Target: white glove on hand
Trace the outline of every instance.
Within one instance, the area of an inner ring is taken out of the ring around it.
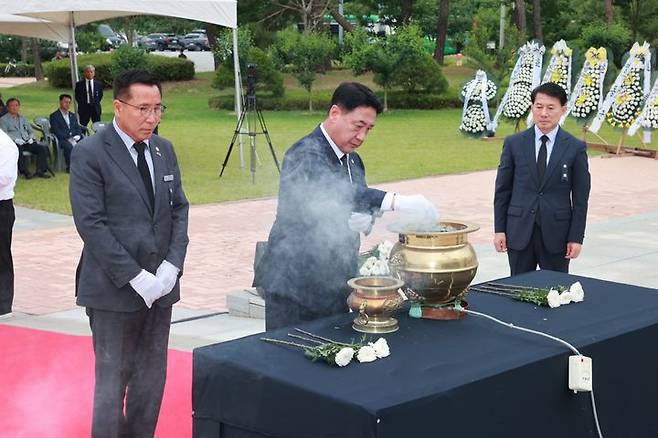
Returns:
[[[372,215],[364,213],[353,212],[348,220],[348,225],[351,230],[358,233],[360,232],[368,235],[371,231],[374,220]]]
[[[163,291],[162,296],[169,294],[173,289],[175,285],[178,278],[179,269],[175,266],[166,260],[164,260],[158,268],[156,272],[156,276],[162,283],[164,287]]]
[[[80,135],[76,135],[72,137],[75,142],[76,140],[76,142],[80,140],[81,138],[81,136]]]
[[[162,296],[164,286],[161,280],[151,273],[143,269],[138,275],[129,282],[133,288],[143,299],[147,307],[150,308],[155,301]]]
[[[424,195],[397,195],[395,201],[395,210],[399,211],[403,216],[407,216],[406,221],[413,222],[417,230],[426,230],[433,229],[438,224],[439,216],[436,208]]]
[[[26,143],[21,139],[18,138],[13,141],[18,145],[23,145]]]

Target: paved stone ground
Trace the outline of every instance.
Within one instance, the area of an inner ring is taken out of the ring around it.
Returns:
[[[275,215],[276,199],[265,199],[191,207],[190,220],[190,242],[183,281],[183,298],[176,308],[208,312],[226,310],[226,295],[235,290],[250,286],[253,274],[252,265],[255,242],[266,239]],[[612,260],[623,259],[627,242],[615,237],[615,227],[626,227],[623,231],[643,233],[635,236],[644,242],[628,242],[629,245],[652,245],[655,252],[657,245],[654,233],[647,233],[648,226],[655,226],[658,219],[658,160],[635,157],[611,158],[595,157],[590,160],[592,189],[588,219],[588,235],[597,231],[597,224],[609,224],[608,228],[598,228],[598,243],[589,246],[586,238],[583,255],[572,264],[572,272],[581,273],[589,269],[588,260],[606,250]],[[20,313],[41,315],[75,308],[73,287],[75,270],[81,247],[81,242],[69,217],[18,209],[13,248],[16,276],[15,310]],[[470,239],[476,246],[480,259],[479,279],[508,276],[505,256],[495,254],[489,244],[492,238],[492,201],[495,170],[463,174],[442,176],[382,184],[377,187],[406,194],[422,193],[438,205],[443,217],[465,220],[481,225],[480,231],[472,234]],[[384,239],[395,239],[395,235],[386,230],[385,224],[394,220],[394,213],[389,213],[376,224],[373,234],[363,241],[363,247],[367,248]],[[621,268],[607,269],[599,256],[593,275],[601,278],[621,281],[627,279],[616,270],[633,268],[631,261]],[[658,276],[654,282],[645,285],[658,288]]]

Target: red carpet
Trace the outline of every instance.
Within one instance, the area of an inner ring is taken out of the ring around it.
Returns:
[[[90,436],[94,378],[94,356],[90,337],[65,335],[38,330],[19,328],[0,324],[0,437],[23,438],[47,437],[52,438],[74,438]],[[155,436],[159,438],[180,438],[191,437],[192,424],[191,417],[191,399],[192,357],[191,353],[169,350],[167,379],[163,403]]]

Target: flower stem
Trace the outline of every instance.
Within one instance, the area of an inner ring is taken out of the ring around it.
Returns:
[[[332,340],[303,330],[298,328],[294,328],[294,330],[311,337],[327,342],[344,346],[349,347],[353,346],[353,344],[345,343]]]
[[[299,339],[319,344],[322,344],[325,343],[316,339],[313,339],[298,335],[294,334],[288,333],[288,336]]]
[[[314,348],[314,347],[301,344],[293,342],[280,340],[269,338],[260,338],[260,340],[271,343],[284,345],[297,347],[306,350]]]

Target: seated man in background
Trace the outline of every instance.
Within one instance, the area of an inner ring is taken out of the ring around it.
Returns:
[[[66,164],[66,168],[67,174],[70,170],[70,161],[71,151],[73,147],[83,137],[82,129],[76,117],[75,113],[69,111],[72,98],[69,94],[63,94],[59,96],[59,109],[55,111],[49,116],[51,128],[51,132],[58,138],[59,147],[63,150]]]
[[[16,144],[19,150],[18,169],[20,174],[24,175],[27,180],[32,177],[28,168],[29,163],[28,158],[23,155],[23,152],[27,151],[35,155],[37,159],[36,171],[35,176],[42,178],[51,178],[46,172],[49,171],[48,164],[48,158],[49,154],[47,146],[41,144],[36,141],[34,132],[30,124],[26,118],[20,115],[20,101],[16,98],[9,98],[6,104],[8,113],[0,118],[0,127]]]

